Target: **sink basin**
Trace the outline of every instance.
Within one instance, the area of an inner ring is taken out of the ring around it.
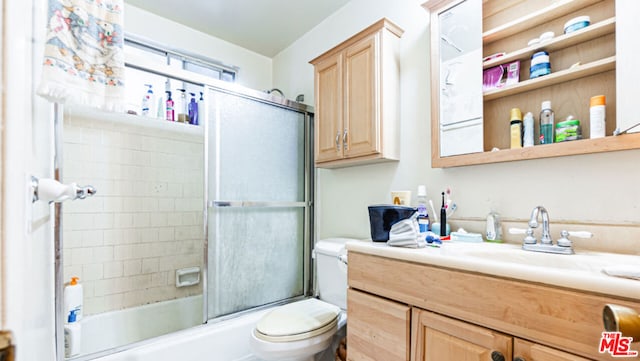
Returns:
[[[383,243],[354,241],[347,244],[347,250],[387,258],[396,259],[426,265],[532,282],[608,295],[638,299],[640,292],[640,255],[628,255],[602,252],[578,251],[574,254],[566,255],[525,251],[520,244],[472,243],[449,241],[443,243],[440,248],[428,247],[418,249],[389,246]],[[602,272],[605,268],[608,273]]]
[[[471,244],[451,243],[443,245],[443,255],[458,257],[468,257],[480,259],[492,262],[504,263],[525,266],[540,267],[548,269],[564,270],[601,273],[603,269],[610,266],[629,265],[634,265],[640,268],[640,256],[627,255],[598,252],[581,252],[571,255],[566,255],[545,253],[528,251],[523,250],[519,245],[511,244],[503,244],[481,243]]]

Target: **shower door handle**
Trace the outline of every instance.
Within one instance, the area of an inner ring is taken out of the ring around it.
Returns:
[[[63,184],[54,179],[46,178],[39,179],[35,176],[31,176],[31,183],[30,187],[32,203],[34,203],[39,200],[51,203],[53,202],[60,203],[67,200],[84,199],[89,196],[93,196],[96,192],[96,190],[92,185],[80,186],[77,183]]]
[[[307,206],[307,202],[286,202],[270,201],[272,202],[264,201],[231,201],[216,200],[208,202],[208,208],[284,208],[299,207],[303,207]]]

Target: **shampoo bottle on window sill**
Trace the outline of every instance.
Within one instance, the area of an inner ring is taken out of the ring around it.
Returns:
[[[147,89],[145,93],[142,98],[141,113],[142,116],[147,116],[147,117],[155,115],[154,109],[155,105],[155,99],[152,86],[151,84],[144,84]]]
[[[167,95],[166,106],[166,120],[171,121],[175,121],[174,105],[174,101],[172,99],[171,94],[172,96],[171,91],[164,91]]]
[[[197,125],[201,125],[198,123],[201,123],[201,119],[203,118],[203,114],[205,110],[204,105],[203,92],[200,92],[200,97],[197,104],[198,110],[198,120]]]
[[[166,100],[165,96],[159,96],[157,99],[156,114],[152,115],[156,118],[160,119],[164,119],[166,116]]]
[[[178,96],[175,101],[175,110],[177,110],[177,121],[183,123],[189,123],[188,114],[188,103],[186,93],[186,89],[180,89],[176,89],[180,92]]]
[[[195,93],[190,93],[191,97],[188,107],[189,123],[193,125],[198,125],[198,104],[196,101],[195,97]]]

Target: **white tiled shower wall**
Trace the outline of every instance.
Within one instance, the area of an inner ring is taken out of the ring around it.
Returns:
[[[202,211],[204,206],[203,163],[203,132],[184,124],[158,127],[149,119],[142,119],[136,124],[136,117],[123,115],[126,122],[67,115],[64,122],[63,177],[66,183],[91,184],[98,190],[94,197],[65,203],[63,213],[63,259],[65,280],[78,275],[84,288],[84,314],[88,315],[199,294],[203,291],[201,285],[175,288],[175,270],[199,265],[202,270],[204,237]]]

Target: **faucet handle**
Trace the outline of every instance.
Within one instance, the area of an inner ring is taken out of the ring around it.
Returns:
[[[593,233],[586,231],[570,231],[562,230],[561,233],[561,238],[557,240],[557,242],[558,246],[565,247],[569,247],[573,246],[571,240],[567,237],[571,236],[581,238],[589,238],[593,237]]]
[[[523,241],[524,244],[536,244],[537,240],[536,239],[533,235],[534,231],[531,227],[527,228],[526,230],[521,228],[515,228],[511,227],[513,228],[509,228],[509,233],[512,234],[526,234],[526,235]]]

